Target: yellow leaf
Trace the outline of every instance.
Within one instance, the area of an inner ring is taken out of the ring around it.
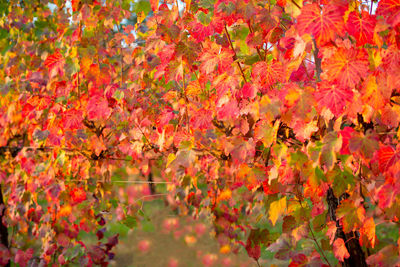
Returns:
[[[303,0],[294,0],[292,1],[286,1],[286,4],[285,9],[286,13],[290,14],[291,17],[295,18],[299,16],[301,12],[301,8],[303,7]]]
[[[379,66],[382,62],[382,57],[380,51],[378,50],[379,51],[375,51],[372,56],[373,61],[374,65],[375,68],[379,67]]]
[[[191,81],[187,86],[186,90],[186,94],[189,96],[198,96],[202,91],[198,81]]]
[[[194,236],[190,235],[186,235],[185,238],[184,238],[187,245],[190,246],[194,245],[197,241],[197,240]]]
[[[230,251],[230,247],[229,245],[225,245],[220,248],[220,253],[223,254],[228,254],[231,250]]]
[[[70,51],[70,56],[71,58],[75,58],[77,55],[77,47],[72,47]]]
[[[227,200],[229,200],[231,198],[232,194],[231,190],[229,189],[225,189],[227,190],[222,191],[218,197],[218,201]]]
[[[63,206],[62,206],[57,215],[57,217],[65,217],[70,215],[72,210],[71,206],[69,205],[65,205]]]
[[[190,10],[191,4],[191,0],[184,0],[184,1],[186,5],[186,10]]]
[[[286,213],[286,196],[281,199],[273,202],[272,202],[270,206],[269,213],[269,218],[274,226],[276,222],[280,216]]]
[[[81,68],[84,73],[87,73],[89,70],[92,63],[92,60],[88,57],[83,57],[81,60]]]
[[[167,161],[166,167],[167,167],[176,159],[176,155],[174,153],[170,153],[168,156]]]
[[[290,88],[287,95],[286,94],[285,99],[287,102],[288,106],[293,106],[297,101],[300,97],[300,95],[299,88]]]
[[[146,17],[146,16],[143,11],[137,14],[137,23],[135,25],[135,29],[136,31],[140,23],[142,23]]]
[[[378,87],[376,80],[376,76],[370,75],[367,79],[365,87],[365,91],[362,95],[362,100],[370,105],[370,106],[376,110],[380,110],[385,104],[385,100],[383,95],[381,91]]]

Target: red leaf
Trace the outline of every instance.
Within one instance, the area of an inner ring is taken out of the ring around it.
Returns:
[[[75,12],[81,7],[80,0],[71,0],[71,5],[74,13]]]
[[[210,128],[212,120],[212,112],[208,110],[202,109],[198,110],[195,115],[191,118],[190,123],[191,127],[196,128],[202,129],[206,129]]]
[[[245,83],[241,89],[239,95],[240,93],[240,97],[245,98],[253,99],[256,95],[256,90],[253,85],[254,84],[249,83]]]
[[[318,89],[315,91],[314,95],[318,104],[320,111],[324,107],[329,108],[332,113],[337,117],[341,115],[346,104],[346,103],[351,101],[353,97],[353,94],[351,90],[336,86],[331,84],[327,82],[322,82],[318,85]]]
[[[30,259],[32,258],[34,251],[32,248],[29,249],[25,251],[21,250],[18,250],[15,256],[15,260],[14,258],[15,263],[17,263],[22,267],[23,267],[27,266]]]
[[[262,61],[255,64],[254,64],[252,72],[252,76],[260,86],[268,88],[275,84],[277,82],[283,82],[285,79],[285,74],[284,69],[281,62],[275,61],[271,62],[273,63],[268,63],[264,61]]]
[[[174,117],[173,109],[169,107],[166,107],[164,111],[160,115],[159,120],[157,125],[159,130],[163,131],[162,130],[162,128],[170,122]]]
[[[246,246],[245,248],[249,256],[254,259],[257,260],[260,258],[261,254],[261,249],[259,244],[253,244],[250,239],[247,242]]]
[[[298,267],[307,266],[309,260],[305,254],[301,253],[299,253],[292,257],[292,260],[288,267]]]
[[[297,27],[301,35],[307,33],[308,33],[314,36],[318,45],[324,44],[335,39],[336,34],[343,34],[344,22],[343,18],[344,10],[343,8],[332,5],[328,5],[321,7],[317,4],[310,4],[303,7],[300,15],[298,19]]]
[[[383,172],[387,171],[387,170],[397,162],[400,160],[400,154],[395,151],[391,146],[384,146],[383,148],[382,146],[378,152],[379,166],[380,171]]]
[[[80,111],[75,109],[71,109],[64,112],[64,114],[63,125],[65,129],[74,130],[74,129],[78,129],[81,127],[81,123],[83,119],[82,115],[82,111]]]
[[[388,183],[383,184],[378,190],[377,194],[378,200],[378,204],[381,209],[390,208],[392,205],[396,196],[395,194],[395,190],[392,184]]]
[[[389,267],[395,266],[399,266],[400,263],[399,256],[398,246],[397,246],[393,244],[390,244],[385,246],[377,252],[368,257],[366,263],[367,261],[368,266],[391,266]]]
[[[381,0],[383,1],[379,1],[378,7],[375,14],[383,16],[387,21],[390,24],[394,27],[398,24],[400,23],[400,1],[398,0]]]
[[[347,154],[347,155],[351,154],[350,150],[349,149],[349,141],[355,131],[353,128],[349,127],[345,127],[338,133],[341,135],[342,139],[342,147],[340,151],[341,154]]]
[[[232,119],[236,118],[239,114],[239,110],[237,102],[234,100],[232,100],[222,105],[222,107],[218,108],[217,111],[217,116],[218,120],[231,119]]]
[[[0,244],[0,265],[2,266],[6,266],[6,265],[9,261],[11,257],[11,253],[10,253],[9,249],[2,244]],[[1,209],[0,212],[1,214]]]
[[[50,79],[58,74],[61,76],[65,75],[64,74],[64,65],[65,61],[63,57],[59,51],[57,51],[53,54],[48,56],[44,62],[45,66],[49,69],[49,73]]]
[[[370,15],[367,11],[362,11],[360,15],[357,11],[354,11],[349,14],[348,22],[347,20],[346,28],[347,32],[355,38],[358,46],[362,46],[367,43],[373,43],[373,38],[376,21],[375,17]]]
[[[86,200],[86,193],[82,187],[79,187],[75,188],[71,191],[70,192],[71,199],[76,203],[80,203]]]

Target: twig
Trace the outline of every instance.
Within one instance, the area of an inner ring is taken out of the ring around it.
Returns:
[[[178,0],[176,0],[176,4],[178,12],[178,16],[180,17],[180,13],[179,8]]]
[[[225,33],[227,37],[231,48],[234,54],[234,59],[236,62],[238,66],[242,76],[245,83],[247,83],[247,81],[243,70],[240,64],[237,60],[237,56],[234,48],[229,34],[225,23],[224,27]]]
[[[301,10],[301,7],[293,0],[290,1],[295,5],[295,6]]]
[[[147,181],[125,181],[122,180],[118,181],[110,181],[113,183],[124,183],[141,184],[172,184],[172,182],[168,182],[158,181],[160,182],[154,181],[151,182]]]
[[[264,58],[263,58],[259,49],[259,46],[256,46],[256,49],[259,56],[260,60],[265,60],[265,55]],[[250,32],[250,33],[254,33],[254,32],[251,25],[250,20],[247,22]]]
[[[324,259],[330,267],[332,267],[332,266],[328,260],[324,252],[320,246],[316,238],[310,225],[310,221],[308,219],[307,224],[309,229],[312,236],[312,238],[315,243],[317,247],[320,251],[322,256],[323,256]],[[303,208],[302,202],[300,198],[299,200],[300,206]]]
[[[267,156],[265,163],[265,167],[268,167],[269,163],[270,155],[271,155],[271,151],[273,143],[272,143],[269,148]]]
[[[371,0],[370,11],[369,9],[370,16],[372,14],[373,4],[373,0]]]
[[[186,118],[186,122],[187,129],[188,133],[190,130],[189,119],[188,102],[187,93],[185,83],[185,71],[183,68],[183,77],[182,75],[183,88],[185,104],[185,108],[186,112],[185,111]],[[183,63],[181,60],[181,64]]]
[[[322,72],[322,68],[321,63],[322,65],[322,59],[318,57],[319,51],[319,47],[318,49],[316,41],[313,37],[314,48],[315,46],[314,53],[314,58],[316,73],[317,78],[317,82],[320,81],[320,76]]]

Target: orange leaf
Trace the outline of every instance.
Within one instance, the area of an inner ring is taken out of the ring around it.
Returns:
[[[215,43],[206,42],[204,45],[203,53],[200,59],[201,62],[200,69],[203,73],[208,74],[214,71],[216,66],[217,66],[221,74],[233,63],[233,53],[231,50],[222,47]]]
[[[374,248],[375,244],[376,237],[375,232],[375,226],[374,219],[371,217],[364,221],[364,223],[360,231],[361,235],[360,241],[362,242],[364,238],[362,237],[366,237],[368,241],[369,241],[372,248]]]
[[[361,50],[338,48],[332,56],[327,59],[324,59],[322,63],[322,67],[324,71],[323,75],[323,79],[331,81],[336,81],[340,86],[353,88],[360,80],[362,77],[366,76],[368,69],[368,64],[367,55],[364,50]]]
[[[260,62],[258,62],[253,66],[252,75],[260,85],[267,88],[273,85],[277,82],[283,82],[285,78],[285,74],[284,69],[281,62],[275,61],[271,63],[270,64],[264,61]]]
[[[336,211],[337,213],[337,217],[342,220],[343,226],[343,231],[346,233],[353,231],[356,228],[360,227],[365,218],[365,209],[361,206],[357,207],[354,202],[351,201],[347,199],[343,201],[342,201],[340,205],[338,207]]]
[[[329,238],[330,242],[330,244],[332,244],[335,238],[337,230],[336,222],[332,221],[328,221],[330,222],[327,222],[327,225],[328,229],[326,233],[326,234]]]
[[[72,209],[71,205],[67,204],[63,206],[62,206],[59,211],[57,215],[58,219],[60,217],[66,217],[70,215],[72,210]]]
[[[159,1],[157,0],[150,0],[150,4],[153,11],[156,13],[158,12],[158,7]]]
[[[362,95],[362,100],[376,110],[379,110],[383,108],[385,104],[386,100],[381,90],[381,87],[378,87],[378,85],[376,81],[376,76],[372,75],[370,75],[366,80],[364,84],[364,89]]]
[[[337,238],[333,244],[333,251],[335,256],[339,261],[343,262],[345,258],[349,258],[350,256],[346,247],[343,239],[341,238]]]

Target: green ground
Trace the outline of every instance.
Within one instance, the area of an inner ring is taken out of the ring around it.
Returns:
[[[116,256],[111,266],[130,267],[159,267],[165,266],[176,267],[219,266],[256,266],[256,264],[249,259],[245,251],[241,251],[237,256],[232,253],[224,254],[220,253],[220,248],[218,242],[211,236],[212,229],[208,223],[204,220],[200,221],[193,220],[190,216],[176,216],[170,208],[165,206],[162,201],[151,201],[146,204],[143,209],[149,220],[143,220],[138,226],[121,237],[118,245],[115,249]]]

